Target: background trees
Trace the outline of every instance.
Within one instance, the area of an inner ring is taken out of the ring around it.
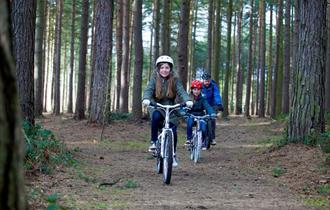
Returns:
[[[222,93],[225,110],[223,116],[243,113],[247,116],[256,115],[263,117],[269,115],[274,118],[288,113],[294,92],[293,91],[292,77],[297,71],[297,47],[301,43],[297,27],[301,16],[299,4],[302,1],[277,0],[249,1],[245,0],[235,1],[159,1],[143,1],[141,19],[137,7],[139,2],[134,1],[134,8],[131,0],[117,0],[113,6],[113,28],[110,23],[103,22],[108,28],[98,28],[99,12],[104,11],[105,7],[98,11],[96,1],[78,0],[56,0],[37,4],[40,19],[31,14],[24,21],[38,22],[37,36],[23,43],[36,43],[35,53],[37,62],[34,69],[39,77],[36,81],[35,105],[32,99],[33,87],[25,87],[21,99],[23,115],[32,122],[34,118],[27,110],[32,110],[36,107],[36,114],[40,116],[40,107],[44,106],[44,110],[49,111],[52,106],[55,114],[75,112],[77,119],[84,119],[86,114],[94,122],[101,122],[95,118],[96,110],[87,111],[97,103],[98,114],[108,106],[111,112],[140,116],[143,110],[139,103],[142,91],[154,69],[154,60],[161,54],[168,54],[174,58],[176,71],[188,88],[191,80],[199,78],[202,71],[209,71],[219,86]],[[29,77],[29,84],[33,84],[31,64],[33,58],[29,58]],[[115,34],[110,39],[116,47],[108,44],[109,37],[102,34],[106,29],[108,34]],[[15,57],[20,58],[22,50],[15,52]],[[25,36],[16,40],[21,42],[29,36]],[[96,79],[102,71],[102,85],[100,85],[101,78]],[[104,101],[105,95],[113,96],[108,100]],[[17,73],[28,72],[25,68]],[[329,98],[326,90],[325,101]],[[33,47],[28,47],[30,55]],[[90,105],[86,112],[86,103]],[[99,39],[101,34],[105,39]],[[116,78],[111,83],[111,77]],[[11,6],[15,7],[15,0]],[[104,96],[98,98],[97,94]],[[13,30],[17,25],[13,24]],[[20,82],[20,86],[26,83]]]

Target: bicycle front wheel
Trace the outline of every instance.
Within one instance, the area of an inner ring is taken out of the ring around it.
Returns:
[[[171,178],[172,169],[173,159],[173,143],[172,134],[169,130],[165,135],[164,146],[163,165],[163,182],[166,184],[170,184]]]
[[[196,137],[194,149],[194,162],[196,163],[198,162],[200,158],[200,154],[202,145],[202,132],[200,131],[198,131]]]
[[[163,171],[163,158],[161,156],[161,145],[158,139],[156,146],[156,155],[157,161],[156,165],[157,173],[161,174]]]

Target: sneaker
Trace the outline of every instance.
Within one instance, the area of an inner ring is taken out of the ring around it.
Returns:
[[[176,156],[173,156],[173,161],[172,165],[173,167],[177,167],[178,166],[178,162],[177,161]]]
[[[203,146],[202,149],[202,150],[206,151],[204,150],[207,150],[207,147],[205,146]]]
[[[149,147],[149,150],[147,151],[152,152],[156,149],[156,144],[152,142]]]
[[[211,140],[210,144],[212,145],[216,145],[216,142],[214,138],[213,140]]]
[[[185,144],[186,146],[191,144],[191,140],[187,140]]]

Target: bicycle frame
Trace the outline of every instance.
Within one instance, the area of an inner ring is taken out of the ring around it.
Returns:
[[[192,141],[189,147],[190,155],[191,160],[192,160],[196,163],[199,161],[201,152],[200,152],[201,150],[203,141],[202,136],[202,132],[200,127],[200,123],[201,121],[205,121],[205,119],[209,119],[213,118],[209,115],[198,116],[191,114],[188,113],[187,116],[189,116],[193,118],[196,123],[196,126],[193,126],[193,136]],[[205,139],[204,139],[205,142],[207,140]]]
[[[174,152],[174,136],[172,128],[170,128],[170,116],[172,112],[184,106],[180,105],[182,104],[168,105],[164,105],[157,103],[153,103],[149,106],[155,108],[158,110],[162,110],[165,112],[165,116],[164,125],[161,132],[158,137],[157,149],[154,152],[154,156],[157,157],[157,169],[158,173],[163,173],[163,181],[165,184],[169,184],[170,182],[171,177],[172,167]],[[166,136],[169,134],[171,136]]]

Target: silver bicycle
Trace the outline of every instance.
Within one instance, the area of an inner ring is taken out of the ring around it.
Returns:
[[[198,162],[201,156],[201,151],[203,143],[208,150],[210,147],[210,140],[211,142],[210,135],[209,136],[211,127],[209,121],[210,123],[210,119],[214,119],[217,117],[206,114],[208,115],[198,116],[188,113],[187,113],[187,117],[191,117],[194,119],[195,125],[193,126],[192,139],[192,140],[189,146],[188,144],[188,149],[190,157],[190,159],[196,163]],[[204,120],[206,124],[207,122],[207,127],[206,132],[205,139],[203,139],[201,127],[200,129],[200,122]]]
[[[153,156],[157,158],[157,171],[159,174],[162,173],[163,182],[166,184],[170,184],[172,171],[172,167],[174,154],[174,137],[172,128],[170,128],[170,114],[174,111],[184,107],[185,105],[180,104],[170,105],[164,105],[157,103],[151,103],[149,106],[154,108],[158,110],[163,110],[165,113],[165,118],[163,126],[158,137],[158,139],[156,143],[156,148],[153,153]]]

